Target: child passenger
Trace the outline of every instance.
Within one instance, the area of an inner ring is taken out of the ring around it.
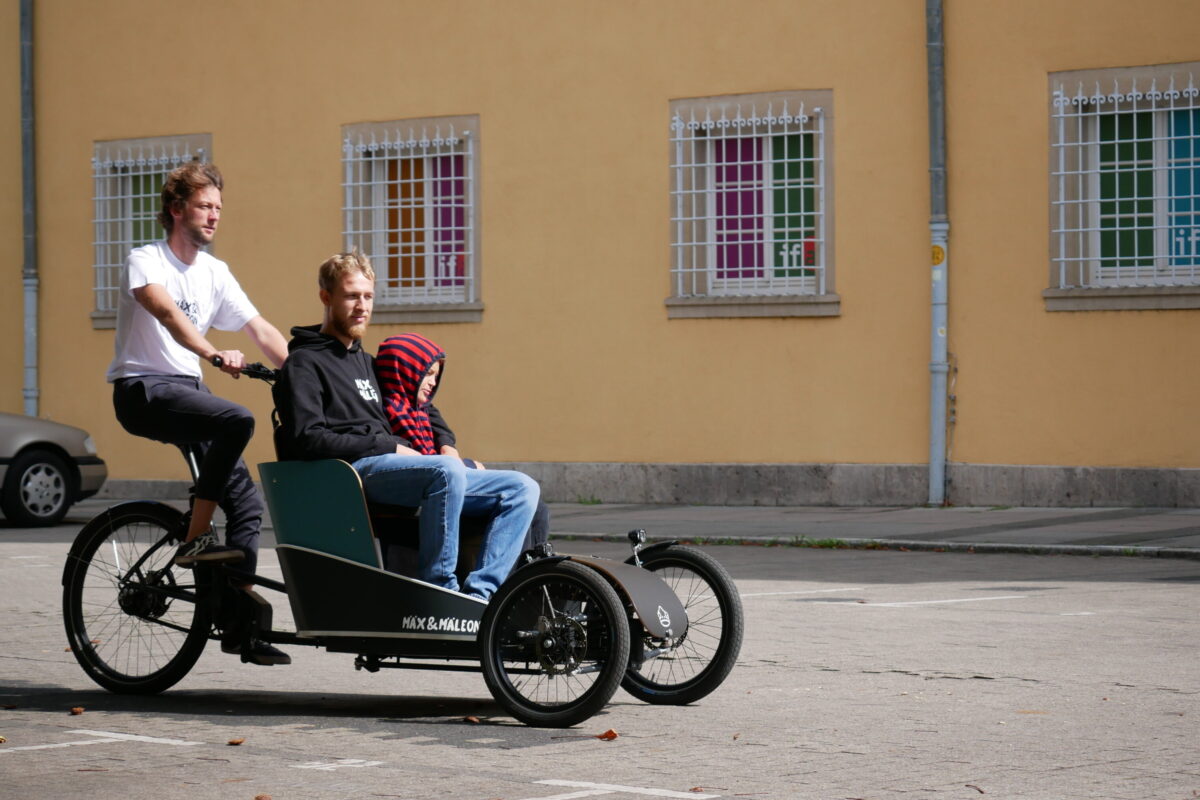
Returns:
[[[460,458],[468,468],[486,469],[481,462],[461,457],[456,445],[456,437],[432,401],[441,383],[445,368],[445,352],[432,341],[418,334],[407,333],[388,338],[381,342],[375,360],[376,377],[382,393],[383,408],[395,436],[410,447],[426,455],[442,455]],[[529,549],[547,542],[549,533],[549,508],[540,500],[522,549]]]

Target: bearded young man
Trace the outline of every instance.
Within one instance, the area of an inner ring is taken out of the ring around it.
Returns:
[[[461,459],[450,455],[424,455],[409,441],[393,433],[382,405],[372,358],[360,344],[373,310],[375,274],[366,256],[353,252],[331,256],[318,270],[319,295],[325,310],[322,325],[293,327],[288,357],[274,390],[280,425],[276,440],[281,460],[310,460],[336,458],[349,462],[362,478],[364,491],[370,501],[420,507],[418,573],[425,582],[486,601],[509,573],[518,557],[539,497],[539,487],[530,477],[516,471],[468,469]],[[460,587],[456,575],[460,520],[464,513],[488,518],[477,562]],[[430,357],[419,382],[426,387],[422,403],[432,398],[443,360]]]

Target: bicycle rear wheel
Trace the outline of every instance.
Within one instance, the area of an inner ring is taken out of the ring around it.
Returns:
[[[167,505],[138,501],[109,509],[84,526],[71,549],[64,573],[64,622],[71,649],[86,673],[99,685],[115,693],[151,694],[163,691],[183,678],[199,658],[207,641],[211,623],[208,605],[197,602],[196,573],[173,566],[183,514]]]

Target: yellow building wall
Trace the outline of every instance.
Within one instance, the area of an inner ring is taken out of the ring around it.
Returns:
[[[23,381],[23,260],[21,136],[19,4],[9,3],[0,8],[0,134],[0,184],[8,188],[0,197],[0,276],[0,340],[8,344],[0,350],[0,412],[22,413],[24,404],[22,391]]]
[[[1200,374],[1192,344],[1200,339],[1200,311],[1046,312],[1040,293],[1049,283],[1048,73],[1071,70],[1200,61],[1195,31],[1200,23],[1200,4],[1186,0],[1166,0],[1133,4],[1119,0],[1011,0],[1001,3],[950,0],[946,12],[947,89],[951,236],[951,349],[958,355],[957,422],[951,459],[959,463],[1195,467],[1200,457],[1200,426],[1196,425],[1193,399],[1200,395]]]
[[[340,129],[346,123],[465,114],[480,115],[482,324],[373,325],[366,345],[403,330],[418,330],[448,349],[449,367],[438,401],[469,455],[507,461],[922,463],[927,459],[929,328],[928,162],[924,4],[921,0],[621,0],[600,4],[537,0],[422,2],[395,0],[211,2],[202,11],[140,0],[39,0],[37,23],[39,206],[41,216],[43,413],[91,429],[114,478],[182,478],[176,452],[124,433],[114,421],[103,372],[112,354],[112,330],[92,330],[90,151],[95,140],[208,132],[227,182],[217,248],[265,316],[282,329],[320,320],[314,276],[317,263],[341,248]],[[1185,409],[1198,384],[1185,347],[1200,326],[1196,312],[1047,313],[1041,297],[1048,274],[1047,72],[1200,59],[1194,41],[1196,3],[1153,0],[1133,6],[1114,0],[946,0],[952,349],[959,365],[951,460],[978,463],[1190,466],[1200,441]],[[803,89],[833,90],[836,280],[842,312],[837,318],[668,320],[668,109],[671,98]],[[212,388],[252,407],[261,425],[247,461],[270,459],[266,387],[213,375]]]
[[[198,21],[191,10],[147,2],[39,0],[39,133],[43,156],[43,264],[47,273],[44,359],[93,367],[44,377],[47,413],[87,424],[116,477],[180,477],[175,452],[127,435],[113,422],[102,371],[111,355],[112,331],[91,331],[90,154],[93,140],[208,131],[227,183],[216,255],[228,260],[262,313],[282,328],[320,319],[313,277],[318,262],[340,248],[340,126],[345,123],[471,113],[480,115],[483,323],[418,327],[449,350],[451,364],[439,401],[469,453],[486,459],[568,461],[914,462],[924,453],[927,271],[923,8],[922,2],[756,2],[752,11],[728,2],[621,2],[599,5],[551,2],[214,2]],[[845,300],[838,319],[668,320],[662,299],[668,294],[667,106],[672,98],[789,89],[834,89],[837,139],[838,288]],[[261,386],[213,377],[213,388],[250,404],[265,429],[269,401]],[[268,458],[268,436],[257,436],[247,460]],[[368,345],[407,326],[377,326],[368,334]],[[164,42],[195,42],[172,53]]]

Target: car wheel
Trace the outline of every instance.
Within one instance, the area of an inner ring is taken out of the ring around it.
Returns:
[[[71,474],[67,465],[61,457],[47,450],[29,450],[18,455],[9,466],[0,495],[0,507],[11,524],[22,526],[44,526],[57,524],[65,515],[71,503]]]

